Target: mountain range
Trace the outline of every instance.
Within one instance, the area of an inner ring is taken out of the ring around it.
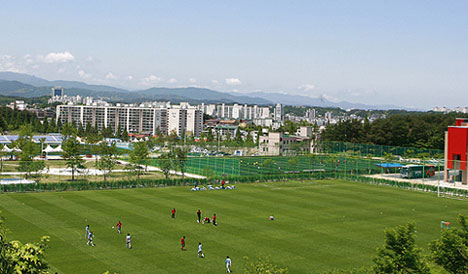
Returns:
[[[113,102],[137,103],[144,101],[170,101],[175,103],[182,102],[188,102],[194,104],[203,103],[233,103],[248,104],[269,105],[280,103],[285,105],[327,107],[339,107],[345,109],[402,109],[402,107],[390,105],[369,105],[344,101],[338,102],[332,102],[324,98],[280,93],[251,92],[247,95],[243,93],[227,93],[204,88],[189,87],[181,88],[175,88],[155,87],[143,90],[132,91],[115,87],[103,85],[93,85],[76,81],[55,80],[51,81],[34,76],[26,74],[11,72],[0,72],[0,94],[8,96],[37,97],[51,94],[51,88],[55,86],[62,86],[65,90],[65,94],[72,96],[77,95],[98,97]]]

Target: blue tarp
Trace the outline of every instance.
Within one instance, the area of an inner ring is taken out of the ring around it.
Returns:
[[[376,164],[376,166],[383,168],[400,168],[404,166],[402,164],[394,163],[382,163],[380,164]]]

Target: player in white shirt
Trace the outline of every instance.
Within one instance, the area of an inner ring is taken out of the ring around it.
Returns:
[[[131,243],[131,237],[129,232],[126,237],[126,247],[130,249],[132,248]]]
[[[94,235],[94,234],[90,231],[88,235],[88,240],[87,245],[95,246],[94,245],[93,241]]]
[[[227,273],[231,273],[231,258],[230,260],[229,256],[227,256],[225,262],[227,270]]]
[[[203,244],[199,243],[198,250],[198,257],[204,258],[204,254],[202,250],[202,245]]]
[[[86,230],[86,234],[84,235],[86,235],[86,239],[88,239],[89,233],[89,224],[88,224],[85,229]]]

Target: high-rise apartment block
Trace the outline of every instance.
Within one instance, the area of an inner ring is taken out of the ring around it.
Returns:
[[[63,96],[64,92],[63,88],[59,87],[55,87],[53,88],[52,89],[52,97],[56,96],[60,97]]]
[[[179,136],[186,134],[197,136],[201,134],[203,123],[203,112],[193,107],[188,106],[154,107],[126,106],[91,106],[69,105],[58,105],[56,113],[56,119],[62,123],[73,123],[77,125],[81,124],[85,127],[87,125],[95,126],[100,130],[103,128],[111,128],[115,131],[119,128],[131,133],[154,135],[160,132],[163,134],[168,134],[174,131]]]

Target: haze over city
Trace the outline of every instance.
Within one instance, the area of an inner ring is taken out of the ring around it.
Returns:
[[[386,104],[423,109],[441,106],[468,106],[468,51],[468,22],[466,1],[441,2],[415,1],[295,1],[291,3],[270,1],[201,2],[197,1],[141,1],[137,3],[120,1],[38,2],[11,1],[2,3],[0,14],[1,35],[0,70],[25,73],[51,80],[73,80],[96,84],[103,84],[135,90],[153,87],[204,87],[220,91],[248,93],[253,91],[276,92],[325,98],[332,101],[344,100],[367,104]]]

